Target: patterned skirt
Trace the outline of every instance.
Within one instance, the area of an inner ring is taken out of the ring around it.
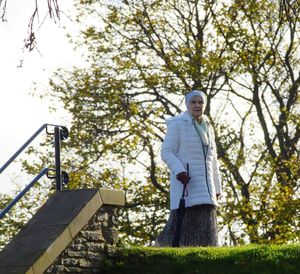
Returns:
[[[213,205],[204,204],[186,208],[184,216],[182,223],[182,227],[180,241],[180,246],[218,246],[218,235],[217,220],[216,207]],[[158,237],[156,241],[155,246],[165,247],[172,246],[172,244],[176,227],[176,223],[177,219],[176,210],[171,210],[169,218],[164,228]]]

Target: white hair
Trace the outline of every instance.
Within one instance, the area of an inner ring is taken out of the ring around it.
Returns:
[[[186,94],[185,97],[185,103],[188,110],[189,106],[189,105],[191,101],[194,96],[200,96],[202,98],[204,106],[203,109],[204,111],[207,101],[206,94],[205,96],[204,92],[197,90],[192,90],[192,91]]]

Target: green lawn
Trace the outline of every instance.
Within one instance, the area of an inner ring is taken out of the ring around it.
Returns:
[[[132,274],[136,273],[143,274],[153,273],[166,274],[181,274],[179,273],[190,274],[202,273],[209,274],[224,274],[229,273],[236,274],[243,273],[252,274],[256,273],[275,274],[294,273],[300,274],[300,243],[293,245],[252,245],[240,247],[196,248],[152,248],[138,247],[121,249],[106,258],[101,273],[125,273]]]

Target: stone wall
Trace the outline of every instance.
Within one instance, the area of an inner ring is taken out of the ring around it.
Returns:
[[[54,262],[44,273],[99,273],[101,263],[103,263],[105,254],[112,252],[118,242],[118,235],[115,227],[116,223],[116,219],[115,215],[117,207],[106,205],[101,207],[95,215],[91,218],[89,222],[77,235],[71,243],[59,256]]]

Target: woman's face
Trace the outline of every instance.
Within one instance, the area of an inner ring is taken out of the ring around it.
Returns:
[[[203,111],[204,103],[202,99],[203,98],[199,96],[195,96],[190,100],[188,109],[189,111],[196,120],[200,120],[203,114]]]

